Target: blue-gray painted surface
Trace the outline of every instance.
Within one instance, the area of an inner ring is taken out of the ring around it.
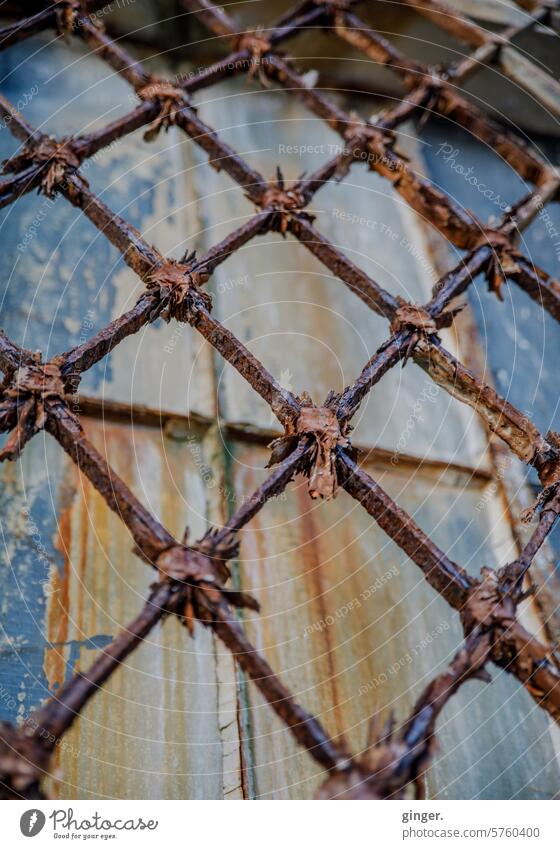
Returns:
[[[513,283],[503,286],[503,303],[489,292],[483,278],[479,277],[469,289],[468,299],[475,315],[485,358],[498,391],[533,420],[543,434],[550,429],[560,431],[560,397],[556,364],[560,361],[560,333],[557,322]],[[499,219],[507,206],[519,200],[531,189],[508,164],[462,129],[432,121],[424,129],[422,136],[425,143],[422,149],[431,177],[437,185],[462,205],[469,208],[485,221]],[[557,279],[560,275],[560,208],[558,204],[549,204],[523,235],[520,246],[526,256]],[[535,140],[543,156],[553,165],[560,163],[560,141],[540,138]],[[560,534],[557,530],[551,538],[560,554]],[[533,486],[537,483],[537,475],[532,472],[527,475]],[[455,260],[459,259],[460,253],[454,249]]]

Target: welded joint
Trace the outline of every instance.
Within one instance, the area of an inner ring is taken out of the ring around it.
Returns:
[[[200,543],[192,546],[178,543],[160,553],[156,561],[160,581],[170,583],[173,589],[173,594],[167,607],[168,612],[175,613],[193,636],[195,620],[209,626],[214,620],[219,607],[232,607],[259,610],[258,602],[249,594],[224,586],[224,582],[229,578],[230,573],[225,560],[236,555],[238,548],[236,543],[231,540],[222,542],[220,550],[213,545],[212,534],[208,534]]]
[[[24,361],[6,377],[1,391],[0,412],[0,429],[12,431],[0,452],[0,460],[13,460],[17,459],[26,443],[46,425],[48,402],[64,400],[68,387],[61,371],[62,360],[58,358],[43,364],[39,353],[31,359]]]
[[[145,141],[154,141],[162,129],[167,132],[171,126],[176,125],[178,114],[186,107],[192,107],[184,89],[156,75],[151,75],[145,84],[135,90],[140,101],[158,104],[159,112],[145,131],[143,137]]]
[[[337,418],[336,407],[338,395],[331,393],[322,407],[314,405],[308,394],[304,393],[303,397],[297,399],[300,404],[300,412],[294,423],[284,435],[269,444],[272,451],[267,467],[272,466],[282,461],[294,451],[298,443],[302,441],[309,445],[309,450],[299,471],[309,479],[308,490],[311,498],[329,500],[335,497],[339,486],[337,473],[336,452],[337,448],[344,448],[348,451],[352,451],[348,435],[351,428],[347,420]]]
[[[53,198],[57,191],[66,181],[69,174],[75,174],[81,163],[81,159],[74,147],[74,139],[70,137],[59,140],[44,134],[38,141],[31,140],[26,143],[21,151],[5,161],[2,169],[4,173],[17,173],[34,165],[40,173],[41,177],[39,188],[47,197]],[[87,181],[83,181],[87,186]]]
[[[276,179],[269,182],[256,203],[257,207],[264,212],[271,212],[272,214],[268,229],[279,233],[284,237],[290,226],[291,220],[295,217],[302,218],[310,223],[314,221],[315,216],[305,210],[307,203],[297,184],[287,188],[281,169],[277,166]],[[253,199],[246,195],[251,200]]]
[[[168,322],[173,318],[182,321],[188,321],[201,307],[210,312],[212,305],[212,300],[210,294],[202,290],[201,286],[208,281],[210,275],[205,266],[197,264],[195,251],[180,261],[169,259],[163,259],[149,271],[144,280],[148,292],[153,293],[156,300],[153,312]]]
[[[266,56],[271,50],[272,46],[270,40],[266,37],[262,28],[258,27],[253,30],[248,30],[242,33],[237,33],[231,37],[231,41],[234,52],[246,51],[249,55],[249,63],[248,76],[251,78],[261,71],[263,62]]]
[[[420,340],[427,342],[439,341],[438,331],[443,328],[447,328],[451,326],[456,315],[464,308],[464,304],[444,310],[433,315],[423,306],[412,304],[399,297],[400,305],[395,312],[390,324],[392,337],[401,333],[411,334],[406,346],[405,352],[402,358],[403,368],[411,356],[416,346]],[[393,342],[391,337],[387,344]]]
[[[521,592],[506,567],[499,572],[485,567],[481,571],[481,579],[470,591],[460,614],[465,636],[488,635],[490,639],[489,646],[489,659],[516,676],[537,702],[541,703],[556,722],[560,722],[560,667],[551,650],[541,643],[521,626],[516,617],[517,606],[527,593]]]

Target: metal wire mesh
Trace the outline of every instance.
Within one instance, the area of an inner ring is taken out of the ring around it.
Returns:
[[[549,648],[527,632],[516,616],[529,566],[560,513],[560,438],[552,431],[543,437],[529,419],[444,349],[437,331],[453,324],[457,298],[481,272],[498,296],[505,281],[514,282],[554,317],[560,320],[560,285],[517,250],[518,236],[558,194],[560,178],[532,149],[491,121],[460,94],[459,85],[507,47],[523,27],[546,21],[552,9],[543,5],[531,9],[532,22],[494,36],[435,0],[405,0],[423,15],[476,49],[453,67],[436,70],[406,57],[356,15],[354,0],[302,1],[273,26],[240,33],[226,12],[204,0],[188,0],[185,5],[231,47],[228,55],[180,84],[151,75],[108,36],[91,11],[97,6],[63,0],[0,31],[0,46],[4,48],[52,26],[63,36],[80,38],[133,87],[139,106],[99,131],[56,140],[31,127],[10,103],[0,96],[0,111],[23,147],[3,165],[7,176],[0,184],[0,207],[34,189],[61,196],[83,212],[117,249],[146,287],[135,306],[76,348],[43,362],[41,355],[18,347],[0,332],[0,366],[3,371],[0,429],[8,434],[0,459],[13,460],[41,428],[50,433],[128,527],[138,555],[156,570],[157,581],[139,616],[105,649],[87,673],[76,675],[22,726],[0,725],[0,784],[4,797],[38,798],[54,747],[91,697],[161,619],[176,614],[191,632],[195,618],[214,631],[297,740],[328,773],[321,797],[402,798],[413,787],[423,794],[423,775],[433,755],[436,719],[445,704],[465,681],[477,677],[486,680],[489,660],[513,674],[554,721],[560,721],[560,667]],[[308,476],[310,497],[331,499],[342,486],[421,569],[427,582],[460,614],[466,639],[447,670],[426,687],[408,719],[398,730],[374,717],[365,751],[358,758],[330,739],[317,720],[301,708],[246,637],[232,608],[258,608],[254,599],[228,585],[228,561],[238,554],[238,533],[273,496],[282,492],[297,473]],[[123,339],[160,318],[192,325],[268,404],[285,431],[272,447],[272,473],[221,528],[213,528],[195,544],[176,540],[138,500],[87,439],[71,403],[83,373],[110,353]],[[394,365],[411,358],[451,395],[474,408],[486,424],[525,463],[535,468],[542,485],[535,530],[516,560],[475,579],[452,561],[357,463],[348,435],[350,422],[368,393]],[[211,315],[212,300],[202,287],[220,264],[254,237],[273,230],[294,237],[366,304],[389,322],[390,336],[341,395],[331,391],[320,408],[284,389],[247,348]],[[165,257],[91,191],[79,165],[102,148],[143,126],[147,142],[171,124],[179,128],[207,153],[210,165],[229,174],[256,206],[255,216],[201,256],[187,255],[179,261]],[[460,264],[439,281],[428,304],[420,306],[394,296],[352,262],[316,229],[308,205],[327,180],[342,180],[355,162],[365,162],[458,248],[466,252]],[[269,183],[201,120],[189,98],[195,91],[244,72],[268,87],[274,84],[301,102],[342,137],[343,150],[311,174],[287,186],[280,173]],[[394,128],[426,110],[448,117],[493,147],[534,189],[494,227],[488,226],[413,171],[396,147]],[[349,113],[309,86],[278,47],[302,29],[318,25],[398,73],[410,95],[372,122]],[[543,84],[540,99],[550,104],[550,86]]]

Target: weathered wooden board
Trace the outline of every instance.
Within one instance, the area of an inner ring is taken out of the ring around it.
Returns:
[[[241,552],[241,585],[255,594],[262,606],[261,614],[248,617],[247,631],[305,706],[320,716],[332,735],[344,737],[353,753],[364,749],[368,719],[377,711],[394,711],[400,721],[406,717],[414,701],[433,676],[443,670],[462,641],[458,618],[427,584],[419,570],[376,525],[360,506],[342,491],[333,503],[312,502],[303,483],[293,486],[286,499],[275,499],[244,533]],[[556,794],[560,772],[554,753],[547,719],[530,698],[507,673],[494,669],[492,686],[469,682],[438,722],[440,747],[427,781],[428,795],[435,798],[540,798]],[[483,490],[443,473],[441,477],[370,466],[369,471],[451,557],[476,574],[482,565],[497,566],[492,540],[493,517]],[[316,766],[292,744],[286,732],[251,686],[251,748],[257,797],[262,798],[309,798],[322,776]],[[265,462],[266,452],[248,448],[236,449],[232,471],[237,495],[254,487],[264,474],[254,467]]]
[[[124,525],[50,438],[33,440],[21,461],[6,467],[2,496],[11,504],[3,530],[5,544],[0,585],[2,620],[2,718],[24,717],[79,669],[85,670],[100,650],[139,612],[155,576],[132,552],[132,541]],[[239,765],[227,750],[236,738],[235,681],[231,660],[217,665],[213,636],[201,627],[192,641],[176,620],[159,627],[91,702],[56,752],[62,780],[53,782],[53,790],[59,798],[218,798],[239,783]],[[188,522],[195,538],[205,530],[209,490],[202,477],[203,450],[199,443],[164,440],[153,430],[87,422],[88,434],[146,506],[179,537]]]

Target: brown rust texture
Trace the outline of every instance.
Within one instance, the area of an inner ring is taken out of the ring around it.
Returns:
[[[63,37],[77,37],[131,85],[141,102],[129,114],[86,136],[55,140],[36,130],[2,97],[0,111],[25,147],[3,167],[9,175],[0,185],[1,206],[37,187],[49,196],[57,192],[82,211],[116,248],[146,286],[135,306],[78,347],[43,363],[40,356],[19,348],[0,332],[0,366],[4,373],[0,406],[0,428],[11,433],[1,459],[13,459],[39,430],[47,429],[129,530],[137,553],[159,577],[139,615],[109,644],[86,673],[76,675],[21,728],[0,726],[0,792],[7,797],[38,798],[41,781],[57,743],[98,689],[162,619],[175,615],[193,634],[195,621],[215,632],[295,739],[330,775],[319,795],[325,798],[403,798],[412,786],[422,795],[422,777],[435,749],[436,719],[450,697],[467,679],[486,678],[485,666],[489,659],[513,674],[551,718],[560,722],[560,670],[550,649],[526,631],[517,618],[523,578],[560,513],[558,435],[541,436],[533,423],[441,347],[437,330],[450,326],[458,309],[448,306],[483,271],[498,296],[504,280],[512,280],[558,319],[560,285],[516,251],[515,237],[558,192],[558,179],[532,150],[460,97],[456,87],[474,68],[468,61],[441,73],[403,56],[387,40],[360,21],[351,2],[300,4],[264,32],[240,33],[227,13],[206,0],[185,2],[233,52],[180,85],[150,75],[74,3],[41,12],[1,31],[3,48],[51,26]],[[430,683],[400,729],[373,722],[365,754],[356,758],[340,743],[333,742],[318,720],[301,706],[248,639],[235,614],[237,606],[257,611],[255,599],[228,586],[228,560],[238,555],[238,532],[300,472],[309,478],[310,495],[332,498],[341,484],[421,570],[430,586],[461,614],[466,639],[447,671]],[[158,318],[191,324],[248,382],[282,423],[286,435],[273,446],[272,472],[222,528],[212,529],[193,544],[177,540],[143,505],[86,436],[71,403],[82,374],[123,340]],[[538,527],[516,561],[474,579],[444,553],[355,461],[348,437],[350,421],[369,391],[393,367],[411,356],[444,390],[477,410],[487,424],[520,459],[536,468],[543,484]],[[331,392],[320,406],[283,388],[250,351],[211,314],[211,299],[202,287],[219,264],[257,235],[276,230],[296,238],[369,307],[389,320],[391,336],[340,396]],[[257,214],[198,259],[193,254],[177,261],[161,255],[139,232],[96,197],[80,173],[81,162],[114,141],[143,126],[148,141],[172,124],[185,133],[207,154],[210,167],[227,172],[257,208]],[[404,303],[373,280],[316,230],[306,208],[325,181],[343,179],[356,161],[365,161],[415,210],[467,255],[435,288],[432,300],[424,306]],[[314,174],[286,186],[280,171],[272,183],[254,169],[201,120],[189,101],[190,93],[241,72],[268,86],[275,82],[341,135],[341,151]],[[423,107],[441,112],[491,145],[525,178],[537,186],[496,229],[488,227],[417,173],[396,149],[393,128]],[[291,60],[276,52],[279,45],[309,25],[320,25],[400,74],[412,97],[375,121],[362,121],[307,85]],[[496,45],[483,29],[433,0],[406,0],[420,12],[491,59]],[[59,598],[54,637],[65,637],[65,592]],[[58,658],[47,664],[52,682],[63,679]]]

